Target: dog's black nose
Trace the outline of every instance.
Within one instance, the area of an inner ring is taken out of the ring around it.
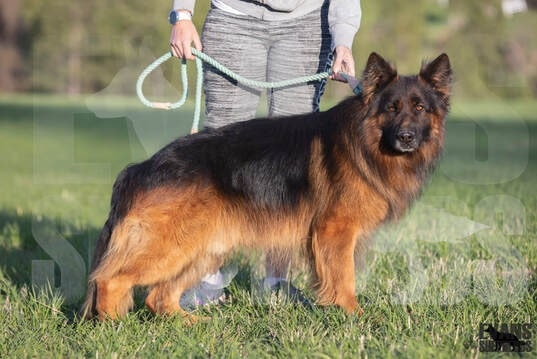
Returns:
[[[403,143],[408,144],[415,140],[416,134],[414,130],[403,129],[405,130],[400,130],[397,135],[397,138]]]

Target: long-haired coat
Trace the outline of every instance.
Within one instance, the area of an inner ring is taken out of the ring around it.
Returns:
[[[447,55],[443,54],[430,63],[423,65],[417,76],[399,76],[394,68],[376,53],[371,53],[363,74],[363,91],[327,111],[274,119],[256,119],[180,138],[169,144],[146,161],[129,166],[120,173],[114,185],[109,216],[100,235],[93,260],[87,295],[82,311],[85,317],[114,318],[124,315],[132,306],[132,291],[135,286],[151,287],[145,303],[154,313],[177,313],[188,316],[179,306],[180,294],[197,284],[205,274],[215,272],[229,254],[242,248],[256,248],[279,251],[293,251],[301,247],[309,254],[319,305],[338,305],[348,313],[361,311],[355,296],[354,248],[384,221],[399,218],[417,196],[441,152],[444,140],[444,121],[448,111],[451,81],[451,68]]]

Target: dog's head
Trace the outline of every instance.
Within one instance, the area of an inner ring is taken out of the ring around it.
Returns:
[[[369,57],[363,74],[362,99],[377,122],[376,126],[382,131],[381,142],[382,149],[389,152],[399,154],[411,153],[417,150],[432,137],[443,136],[443,120],[449,109],[449,99],[451,90],[452,72],[449,57],[443,53],[430,63],[424,63],[418,75],[412,76],[399,76],[395,68],[391,65],[378,54],[372,53]]]

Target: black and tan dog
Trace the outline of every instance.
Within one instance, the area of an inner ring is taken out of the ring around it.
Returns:
[[[152,312],[187,315],[178,304],[182,293],[197,283],[205,274],[215,272],[231,252],[245,248],[281,251],[304,249],[310,259],[319,304],[340,306],[349,313],[362,311],[355,298],[354,248],[384,221],[399,218],[417,196],[440,155],[444,141],[444,121],[448,111],[452,73],[448,57],[444,53],[430,63],[423,65],[417,76],[399,76],[394,68],[376,53],[371,53],[363,74],[362,93],[346,100],[328,111],[275,119],[256,119],[176,139],[143,163],[131,165],[121,172],[114,185],[110,213],[99,238],[92,266],[87,297],[81,312],[87,317],[97,315],[100,319],[122,317],[132,306],[132,291],[135,286],[151,287],[145,303]]]

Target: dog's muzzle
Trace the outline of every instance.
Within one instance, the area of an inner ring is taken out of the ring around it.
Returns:
[[[395,136],[395,149],[402,152],[412,152],[416,150],[419,146],[420,141],[417,133],[415,129],[399,129]]]

